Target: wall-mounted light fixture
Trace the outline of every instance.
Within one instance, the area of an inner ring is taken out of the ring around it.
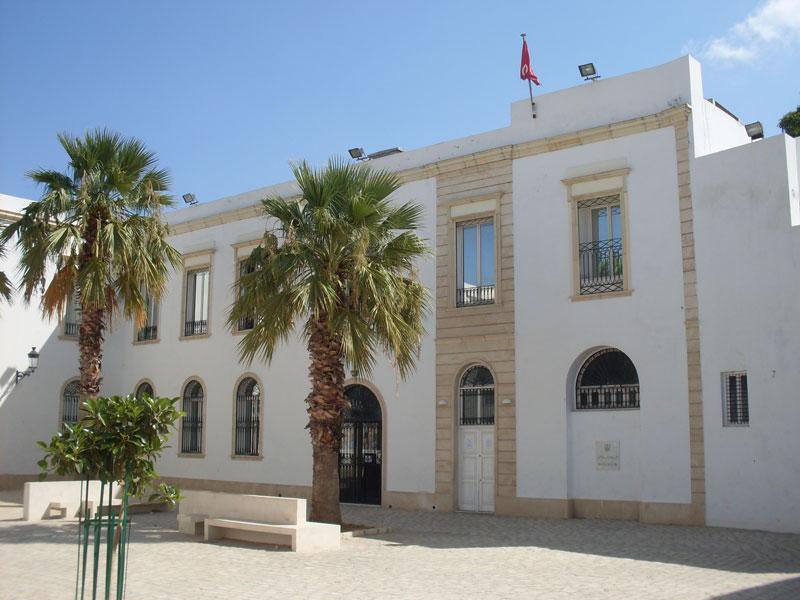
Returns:
[[[194,194],[190,193],[187,193],[182,196],[183,199],[186,204],[192,205],[196,205],[198,202]]]
[[[502,400],[502,404],[507,405],[509,405],[513,403],[512,399],[510,398],[505,398]]]
[[[746,133],[751,139],[753,141],[764,138],[764,133],[762,124],[758,121],[745,125]]]
[[[438,403],[439,406],[447,406],[448,404],[449,403],[445,400],[439,400]]]
[[[34,373],[38,366],[39,353],[37,352],[35,347],[32,347],[32,351],[28,353],[29,366],[24,372],[16,371],[16,376],[15,383],[19,383],[22,378],[32,375]]]
[[[594,81],[600,77],[596,72],[595,66],[591,63],[586,63],[578,67],[581,75],[585,80],[589,80]]]

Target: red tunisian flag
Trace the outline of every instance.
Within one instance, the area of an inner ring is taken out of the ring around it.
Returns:
[[[538,86],[541,85],[536,75],[532,71],[530,64],[530,59],[526,40],[523,39],[520,76],[521,80],[529,80]]]

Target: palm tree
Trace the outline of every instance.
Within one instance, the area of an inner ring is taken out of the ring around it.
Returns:
[[[257,357],[270,363],[278,343],[288,340],[300,322],[310,359],[311,390],[306,399],[313,455],[313,477],[310,519],[315,521],[340,523],[338,461],[344,413],[349,404],[344,395],[345,366],[366,377],[370,373],[380,352],[392,358],[398,374],[404,378],[413,370],[424,332],[422,321],[428,309],[428,293],[417,277],[417,261],[429,253],[426,242],[417,235],[424,209],[416,203],[393,204],[388,197],[400,187],[397,177],[332,158],[325,170],[314,170],[304,162],[291,166],[301,192],[298,198],[269,197],[261,202],[269,224],[262,245],[252,253],[239,282],[239,294],[230,311],[228,323],[233,328],[240,318],[256,316],[252,330],[239,342],[239,354],[247,364]]]
[[[6,302],[10,302],[12,292],[13,288],[10,280],[4,272],[0,271],[0,299],[4,299]],[[4,244],[0,243],[0,261],[5,257],[5,248]]]
[[[8,226],[0,236],[0,244],[17,237],[17,246],[21,252],[20,267],[24,300],[29,303],[35,291],[42,291],[42,310],[47,317],[61,314],[70,298],[76,298],[80,307],[79,343],[81,400],[99,395],[101,383],[102,345],[105,331],[117,313],[141,323],[146,315],[146,294],[159,299],[164,295],[170,266],[180,265],[180,254],[164,240],[169,231],[161,216],[161,209],[173,203],[167,194],[169,176],[167,170],[156,168],[156,155],[146,150],[142,142],[105,129],[88,132],[82,140],[61,132],[57,137],[70,159],[66,173],[50,170],[33,170],[26,175],[45,188],[43,199],[29,204],[18,221]],[[55,266],[55,274],[46,286],[46,269]]]

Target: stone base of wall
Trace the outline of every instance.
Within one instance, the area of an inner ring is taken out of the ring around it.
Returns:
[[[272,496],[278,496],[311,499],[311,486],[286,485],[255,482],[249,482],[172,477],[164,477],[160,480],[172,485],[176,485],[180,490],[190,489],[245,494],[252,494]]]
[[[38,474],[0,474],[0,490],[18,490],[23,489],[26,482],[33,482],[40,481]],[[48,475],[45,481],[55,481],[76,480],[72,477],[53,475]]]

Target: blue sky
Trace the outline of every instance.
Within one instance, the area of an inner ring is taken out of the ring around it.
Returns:
[[[768,136],[778,133],[777,120],[800,103],[800,83],[795,70],[800,54],[800,0],[675,0],[669,4],[630,1],[574,2],[348,2],[178,1],[0,0],[0,193],[38,199],[40,192],[23,174],[34,167],[64,169],[67,160],[55,137],[58,130],[80,135],[88,128],[109,127],[143,140],[172,172],[175,195],[192,192],[203,202],[291,179],[288,161],[304,159],[321,166],[329,156],[359,145],[369,152],[395,146],[411,149],[509,125],[509,103],[528,97],[527,84],[519,79],[520,33],[527,33],[533,68],[543,85],[536,90],[545,93],[582,84],[576,65],[593,61],[601,75],[608,77],[658,65],[690,52],[703,62],[705,95],[713,96],[745,122],[761,120]]]

